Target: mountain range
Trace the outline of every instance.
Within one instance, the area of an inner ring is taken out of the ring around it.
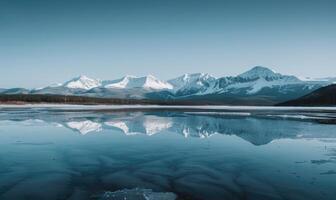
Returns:
[[[185,74],[179,77],[166,81],[158,79],[151,75],[140,77],[132,76],[128,75],[122,78],[114,80],[102,80],[81,76],[72,79],[61,84],[55,84],[40,88],[30,90],[23,88],[0,89],[0,94],[43,94],[66,95],[84,96],[104,98],[139,99],[145,99],[169,102],[170,101],[196,101],[203,104],[251,105],[271,105],[299,98],[317,89],[331,84],[336,81],[336,78],[314,79],[301,79],[294,76],[277,73],[267,67],[257,66],[237,76],[228,76],[217,78],[208,74],[203,73]]]

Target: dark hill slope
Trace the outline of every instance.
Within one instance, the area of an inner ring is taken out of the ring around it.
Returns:
[[[336,106],[336,83],[332,85],[326,86],[318,89],[304,96],[297,99],[278,104],[278,106]]]

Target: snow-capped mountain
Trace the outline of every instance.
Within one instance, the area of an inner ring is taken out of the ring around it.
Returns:
[[[102,82],[101,81],[97,79],[93,79],[88,77],[84,75],[79,76],[69,81],[66,82],[61,86],[73,89],[81,89],[88,90],[96,87],[100,87],[102,84]]]
[[[162,81],[151,75],[150,75],[143,77],[139,77],[127,75],[128,76],[123,77],[123,78],[111,81],[105,81],[105,83],[104,87],[106,88],[125,89],[138,88],[147,89],[158,90],[173,89],[173,86],[167,82],[163,81]]]
[[[173,101],[178,103],[179,101],[206,104],[223,104],[246,105],[271,105],[285,101],[298,98],[311,92],[321,87],[334,83],[336,78],[314,79],[300,79],[294,76],[280,74],[266,67],[257,66],[237,76],[228,76],[217,78],[208,74],[202,73],[185,74],[179,77],[166,81],[158,79],[151,75],[139,77],[129,75],[119,79],[111,80],[102,80],[81,76],[72,79],[62,84],[51,85],[46,87],[32,90],[17,88],[2,90],[0,93],[5,94],[47,94],[74,95],[95,97],[108,98],[139,99],[145,99],[168,102]]]
[[[183,96],[192,94],[201,93],[205,91],[209,88],[212,87],[216,80],[216,78],[208,74],[200,73],[196,73],[192,74],[185,74],[181,76],[174,79],[169,80],[168,82],[172,85],[174,89],[174,93],[180,96]]]
[[[329,83],[328,81],[320,82],[303,81],[294,76],[279,74],[265,67],[257,66],[237,76],[232,76],[222,77],[217,79],[210,76],[197,76],[193,79],[191,79],[187,76],[183,76],[172,80],[171,83],[175,86],[175,90],[172,93],[173,98],[190,102],[199,102],[207,104],[214,104],[255,105],[272,105],[275,103],[292,99],[297,98],[306,94]],[[156,99],[168,94],[150,94]],[[206,78],[199,81],[201,77],[206,77]],[[195,81],[187,81],[189,80],[197,80]],[[180,83],[187,83],[184,85]],[[181,85],[183,87],[177,87]]]
[[[264,89],[270,89],[278,87],[281,87],[281,92],[286,93],[286,86],[301,85],[308,85],[310,86],[318,83],[312,84],[301,80],[294,76],[284,75],[275,72],[265,67],[257,66],[237,76],[230,76],[219,78],[218,79],[208,74],[186,74],[180,77],[167,81],[175,87],[173,93],[178,97],[184,97],[192,95],[226,94],[231,94],[252,95],[256,94]]]
[[[235,92],[239,91],[242,92],[242,91],[249,95],[255,94],[259,92],[263,89],[268,88],[281,87],[291,85],[304,84],[306,83],[294,76],[283,75],[275,72],[265,67],[257,66],[250,70],[235,77],[225,77],[218,80],[217,91],[223,93],[231,91]],[[286,88],[282,88],[284,92]]]
[[[46,87],[36,88],[32,90],[31,91],[32,94],[51,94],[70,95],[80,95],[89,90],[94,88],[101,87],[102,85],[102,81],[97,79],[90,78],[84,75],[81,75],[63,83],[60,83],[52,84]]]
[[[109,97],[130,98],[144,98],[144,93],[151,91],[160,90],[169,90],[173,89],[173,86],[167,82],[162,81],[151,75],[149,75],[144,77],[126,76],[120,79],[112,80],[106,80],[102,81],[98,79],[90,78],[83,75],[72,79],[62,84],[54,84],[46,87],[34,89],[35,90],[30,91],[35,94],[51,94],[74,95],[81,95],[97,97]]]
[[[257,66],[237,76],[228,76],[219,78],[215,78],[207,74],[197,74],[185,75],[169,81],[174,87],[174,89],[169,91],[169,93],[165,92],[152,93],[148,95],[150,98],[157,99],[171,99],[188,102],[196,102],[204,104],[218,104],[241,105],[272,105],[278,102],[286,101],[290,99],[294,99],[309,93],[314,90],[330,83],[327,81],[311,82],[313,81],[303,81],[294,76],[279,74],[265,67]]]
[[[276,73],[276,72],[268,68],[260,66],[256,66],[251,69],[237,76],[243,79],[249,80],[253,80],[257,79],[262,78],[266,80],[273,80],[280,79],[283,75],[279,74],[281,73]]]

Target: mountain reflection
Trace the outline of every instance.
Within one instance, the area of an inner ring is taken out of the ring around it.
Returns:
[[[11,115],[0,115],[0,120],[22,121],[28,124],[36,122],[41,123],[41,121],[55,125],[65,127],[83,135],[105,131],[120,131],[129,136],[134,135],[143,134],[150,136],[165,132],[170,132],[179,134],[185,137],[206,138],[216,134],[235,135],[255,145],[262,145],[267,144],[274,140],[285,138],[335,138],[336,134],[330,131],[335,128],[335,125],[320,124],[308,121],[269,118],[252,116],[242,113],[232,113],[229,115],[222,115],[214,113],[159,112],[85,112],[57,112],[52,114],[47,111],[41,112],[24,112],[12,112]]]

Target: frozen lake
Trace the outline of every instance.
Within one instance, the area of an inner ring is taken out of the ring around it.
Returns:
[[[54,106],[54,105],[28,106],[0,106],[0,200],[28,199],[67,200],[86,199],[168,199],[200,200],[247,199],[259,200],[268,199],[285,199],[306,200],[335,199],[336,193],[336,107],[318,108],[245,107],[210,106],[172,107],[150,106]]]

